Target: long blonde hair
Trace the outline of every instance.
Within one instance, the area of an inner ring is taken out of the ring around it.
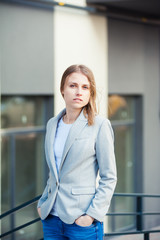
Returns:
[[[71,74],[75,72],[77,72],[81,73],[87,77],[90,84],[90,98],[88,103],[85,107],[84,105],[84,114],[85,116],[88,120],[88,125],[93,125],[94,123],[94,119],[97,112],[96,103],[96,86],[94,76],[92,72],[89,68],[84,65],[72,65],[66,69],[62,76],[60,86],[60,90],[63,97],[62,91],[63,93],[65,82],[66,82],[66,78]]]

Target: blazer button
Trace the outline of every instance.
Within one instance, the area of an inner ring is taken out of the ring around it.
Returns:
[[[56,182],[56,186],[59,186],[58,182]]]
[[[49,193],[51,193],[51,189],[49,189]]]

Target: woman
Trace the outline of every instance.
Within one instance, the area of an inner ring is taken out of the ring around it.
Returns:
[[[49,178],[45,189],[38,203],[38,212],[42,220],[44,236],[45,240],[57,239],[80,240],[86,239],[88,240],[103,239],[103,218],[107,213],[116,183],[116,170],[113,141],[113,132],[109,121],[97,115],[96,104],[96,90],[94,77],[92,71],[84,65],[71,65],[64,73],[61,80],[60,90],[65,102],[66,108],[55,117],[49,120],[46,133],[45,146],[46,159],[49,167]],[[96,179],[98,171],[100,178],[98,187],[96,189]]]

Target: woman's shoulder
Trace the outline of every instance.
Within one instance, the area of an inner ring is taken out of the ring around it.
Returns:
[[[99,115],[98,114],[95,118],[95,124],[98,125],[98,129],[102,131],[101,132],[104,134],[107,134],[107,136],[109,132],[110,133],[113,140],[114,138],[114,134],[113,129],[111,125],[111,123],[109,119]]]
[[[56,120],[57,117],[53,116],[55,117],[50,118],[47,123],[46,126],[47,128],[51,126]]]
[[[99,124],[100,125],[104,123],[109,124],[110,124],[110,120],[107,118],[98,114],[95,116],[95,124]]]
[[[47,127],[53,124],[58,122],[64,114],[65,113],[65,109],[63,109],[58,115],[54,116],[48,120],[47,125]]]

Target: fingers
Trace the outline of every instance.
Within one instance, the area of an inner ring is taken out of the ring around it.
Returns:
[[[77,219],[76,219],[75,223],[78,225],[83,226],[89,226],[93,223],[94,219],[88,215],[83,215],[85,216],[81,216]]]
[[[37,208],[38,214],[41,219],[41,209],[39,208]]]

